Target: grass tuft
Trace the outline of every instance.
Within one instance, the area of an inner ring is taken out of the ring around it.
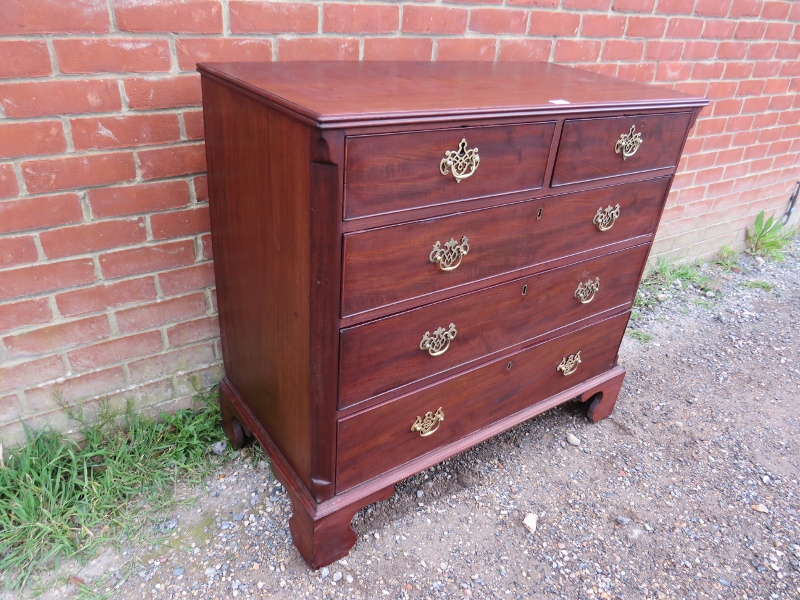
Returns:
[[[646,343],[652,340],[655,337],[651,334],[640,330],[628,330],[627,335],[632,338],[635,339],[641,343]]]
[[[779,261],[784,259],[783,250],[790,242],[795,232],[788,229],[782,221],[771,216],[765,220],[765,214],[762,210],[757,216],[752,229],[748,228],[746,234],[749,250],[752,254]]]
[[[762,289],[760,290],[770,291],[774,289],[774,285],[764,281],[758,280],[749,280],[743,282],[742,286],[749,288]]]
[[[66,409],[70,417],[78,421],[84,442],[79,444],[60,433],[47,429],[37,432],[26,427],[27,443],[0,463],[0,568],[6,589],[23,588],[37,570],[52,567],[56,561],[65,558],[85,559],[91,557],[100,544],[116,539],[122,533],[135,538],[147,522],[175,502],[173,494],[164,493],[178,482],[197,483],[215,467],[216,461],[207,451],[209,445],[221,438],[219,407],[214,398],[198,395],[196,410],[183,409],[173,414],[162,413],[157,420],[138,414],[130,401],[121,415],[103,406],[94,422],[87,422],[81,409]]]

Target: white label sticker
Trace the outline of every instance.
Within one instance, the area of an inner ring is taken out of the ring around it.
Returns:
[[[549,103],[557,105],[563,105],[570,104],[570,101],[561,99],[552,99],[554,100],[549,100]]]

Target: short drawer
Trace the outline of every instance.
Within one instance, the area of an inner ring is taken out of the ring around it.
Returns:
[[[342,306],[342,316],[348,316],[502,274],[654,232],[669,182],[668,177],[522,202],[344,235]]]
[[[417,392],[338,421],[337,492],[343,491],[438,448],[444,446],[550,396],[609,370],[614,365],[618,348],[629,316],[627,312],[597,324],[532,347]]]
[[[692,112],[586,119],[566,120],[563,127],[551,185],[555,186],[668,167],[673,167],[677,164]]]
[[[554,122],[543,123],[461,128],[418,132],[348,137],[346,144],[345,181],[345,220],[492,195],[541,188],[555,126]],[[448,155],[454,164],[447,165]]]
[[[649,243],[505,283],[342,330],[341,334],[339,407],[344,408],[404,385],[436,375],[486,356],[527,342],[575,322],[612,309],[626,310],[631,306],[637,287],[638,279],[649,249]]]

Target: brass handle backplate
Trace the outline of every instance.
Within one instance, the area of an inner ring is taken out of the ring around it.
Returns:
[[[478,152],[478,148],[467,149],[467,142],[464,137],[460,142],[457,150],[449,150],[445,151],[445,156],[440,163],[440,173],[445,176],[451,172],[456,182],[459,183],[463,179],[470,177],[476,170],[480,163],[480,158]]]
[[[642,143],[643,141],[640,132],[635,132],[635,125],[632,125],[629,132],[621,134],[621,135],[615,146],[615,153],[620,154],[621,152],[623,160],[634,155]]]
[[[557,367],[557,371],[561,371],[565,377],[572,374],[577,370],[578,366],[581,362],[580,351],[575,354],[563,358]]]
[[[431,356],[438,356],[445,353],[448,349],[451,341],[456,337],[457,331],[455,326],[452,322],[447,329],[440,327],[432,334],[428,331],[425,332],[419,345],[420,350],[427,351]]]
[[[620,205],[618,203],[614,208],[609,205],[606,209],[598,208],[592,222],[596,226],[599,231],[606,231],[612,228],[615,222],[620,215]]]
[[[412,425],[410,430],[413,432],[418,431],[421,437],[426,437],[437,431],[441,423],[445,417],[442,407],[439,407],[435,413],[431,411],[427,412],[424,417],[417,416],[415,421]]]
[[[600,280],[598,276],[595,280],[588,279],[588,281],[579,283],[579,284],[573,296],[583,304],[588,304],[593,300],[600,286]]]
[[[467,236],[462,236],[460,245],[456,240],[452,238],[442,246],[438,240],[434,245],[432,250],[429,255],[430,262],[438,264],[439,268],[443,271],[451,271],[456,269],[460,264],[463,257],[466,256],[470,249]]]

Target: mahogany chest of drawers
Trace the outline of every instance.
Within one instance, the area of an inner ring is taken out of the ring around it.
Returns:
[[[214,258],[225,372],[220,394],[225,432],[236,447],[252,434],[262,443],[293,502],[290,530],[301,555],[315,569],[345,556],[357,539],[349,523],[360,507],[391,496],[394,483],[573,397],[587,402],[590,419],[599,420],[611,413],[625,373],[615,360],[637,287],[685,139],[705,99],[549,64],[525,63],[218,63],[201,65]]]

